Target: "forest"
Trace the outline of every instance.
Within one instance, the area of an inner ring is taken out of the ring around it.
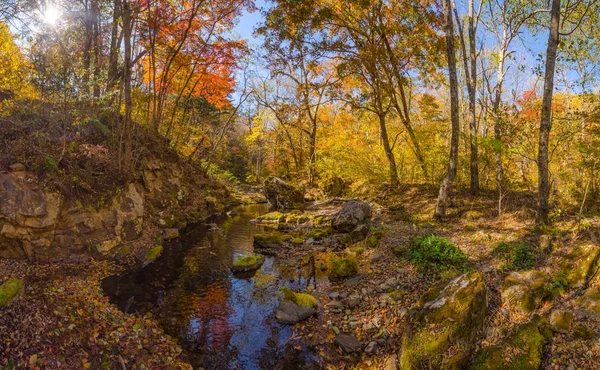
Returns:
[[[600,2],[591,0],[0,0],[0,370],[25,369],[515,369],[600,369]]]

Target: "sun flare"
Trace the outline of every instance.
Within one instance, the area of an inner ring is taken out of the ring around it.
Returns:
[[[45,10],[43,14],[44,20],[47,24],[51,25],[55,25],[58,21],[60,19],[61,13],[59,9],[54,6],[50,5]]]

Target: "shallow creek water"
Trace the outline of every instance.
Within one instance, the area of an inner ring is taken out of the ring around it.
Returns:
[[[187,230],[187,235],[164,244],[163,254],[154,262],[138,270],[119,276],[109,277],[103,281],[102,287],[113,303],[123,310],[129,312],[152,312],[168,334],[177,339],[183,350],[185,359],[195,367],[210,369],[301,369],[322,367],[318,356],[296,339],[291,341],[292,327],[278,324],[274,317],[274,310],[277,304],[277,291],[282,284],[298,289],[306,286],[306,280],[278,266],[275,257],[268,257],[261,268],[254,276],[243,278],[234,277],[230,270],[233,261],[240,256],[253,252],[253,234],[262,231],[262,227],[250,221],[268,211],[268,205],[243,205],[234,209],[231,217],[223,217],[211,226],[197,225]]]

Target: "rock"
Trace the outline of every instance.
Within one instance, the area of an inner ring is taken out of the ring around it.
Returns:
[[[349,233],[356,229],[358,225],[368,224],[371,218],[372,214],[371,206],[368,204],[359,200],[349,200],[336,215],[333,216],[331,223],[334,230],[343,233]]]
[[[162,245],[157,245],[153,247],[146,251],[145,256],[146,262],[151,262],[155,260],[162,254],[163,250],[163,249]]]
[[[384,256],[380,253],[375,253],[371,258],[371,263],[376,263],[380,261],[383,257]]]
[[[20,163],[15,163],[9,166],[9,167],[12,172],[24,172],[26,169],[24,164]]]
[[[346,353],[360,353],[362,349],[362,345],[360,341],[359,341],[353,336],[345,334],[341,334],[335,337],[335,341],[343,350]]]
[[[309,307],[304,307],[288,300],[284,300],[280,302],[275,316],[278,321],[285,324],[294,324],[301,321],[305,320],[312,316],[316,313],[316,309]]]
[[[489,346],[480,350],[475,354],[471,370],[536,370],[540,368],[542,359],[543,347],[547,339],[544,335],[544,331],[539,329],[534,321],[521,325],[514,328],[512,332],[498,344],[493,346]]]
[[[371,341],[365,348],[364,352],[368,354],[375,354],[377,350],[378,344],[376,341]]]
[[[236,273],[251,272],[258,270],[261,267],[265,260],[265,257],[262,255],[251,255],[247,256],[241,257],[234,262],[231,268],[232,272]]]
[[[297,293],[286,287],[279,288],[283,294],[283,297],[279,301],[279,305],[276,311],[276,319],[282,323],[287,324],[293,324],[307,319],[316,313],[317,303],[316,299],[310,295],[305,293]]]
[[[579,324],[575,326],[573,330],[573,334],[574,338],[578,339],[587,340],[593,339],[596,335],[595,331],[586,325],[584,324]]]
[[[328,295],[330,299],[336,299],[340,297],[338,296],[340,296],[338,292],[330,292],[332,293],[328,293],[330,294]]]
[[[356,275],[358,271],[358,267],[357,263],[355,259],[351,257],[345,258],[335,258],[332,260],[331,267],[329,271],[329,278],[334,279],[347,278]]]
[[[348,298],[348,306],[349,308],[353,308],[359,305],[361,301],[361,297],[359,295],[355,294],[351,294]]]
[[[600,318],[600,287],[592,287],[587,289],[583,295],[578,299],[578,303],[585,309],[596,313]]]
[[[2,283],[0,286],[0,307],[5,307],[9,305],[16,300],[23,294],[24,288],[24,284],[22,280],[15,278],[10,278]]]
[[[400,363],[400,369],[409,370],[426,368],[431,369],[463,369],[467,365],[478,331],[482,328],[487,309],[487,289],[484,283],[482,275],[478,272],[471,272],[457,277],[444,287],[438,287],[426,294],[417,310],[413,311],[411,319],[407,321],[407,327],[403,336]]]
[[[582,288],[593,275],[596,271],[600,258],[600,246],[590,244],[578,246],[572,249],[565,257],[563,265],[563,272],[570,286],[576,288]]]
[[[174,239],[179,237],[179,230],[176,228],[168,228],[163,230],[163,238],[167,240]]]
[[[342,310],[344,307],[343,303],[340,301],[333,301],[327,304],[327,306],[331,309]]]
[[[501,288],[501,295],[504,305],[510,308],[514,308],[524,312],[529,312],[541,306],[542,303],[551,299],[553,294],[552,291],[552,285],[549,275],[543,272],[536,270],[513,272],[506,277]]]
[[[563,310],[553,310],[551,313],[549,323],[550,321],[550,326],[553,331],[560,333],[568,333],[571,327],[573,319],[573,314],[571,311]]]
[[[350,237],[352,242],[358,242],[363,240],[366,239],[370,231],[370,226],[366,224],[360,224],[362,225],[358,225],[355,229],[350,232]]]
[[[304,203],[304,192],[298,188],[285,182],[279,178],[271,176],[264,181],[264,194],[268,202],[274,207],[280,209],[289,209],[302,207]]]

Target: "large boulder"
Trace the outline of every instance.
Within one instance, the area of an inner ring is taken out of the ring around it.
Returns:
[[[513,329],[511,333],[498,344],[493,346],[489,346],[480,350],[475,354],[471,370],[536,370],[540,368],[543,354],[543,348],[548,336],[547,323],[542,319],[537,323],[533,321],[523,325],[519,325]]]
[[[302,207],[304,202],[304,192],[300,189],[288,183],[279,178],[271,176],[264,181],[264,194],[269,204],[279,209],[289,209]]]
[[[370,223],[372,214],[372,210],[370,205],[362,201],[353,199],[346,202],[339,212],[333,216],[331,223],[334,230],[341,233],[351,233],[357,226]]]
[[[314,297],[306,293],[297,293],[286,287],[279,288],[283,295],[279,300],[279,305],[275,313],[275,316],[278,321],[285,324],[293,324],[307,319],[315,314],[318,303]]]
[[[400,368],[404,370],[421,369],[463,369],[467,365],[477,333],[482,328],[487,309],[487,290],[480,272],[471,272],[457,277],[444,287],[433,289],[424,296],[421,307],[416,311],[411,312],[407,329],[403,337],[400,364]]]
[[[525,312],[529,312],[541,306],[543,302],[551,300],[552,296],[552,283],[549,275],[544,272],[536,270],[513,272],[506,277],[501,288],[501,296],[504,304],[519,311]]]
[[[589,244],[574,247],[565,257],[563,265],[563,271],[569,284],[572,287],[579,288],[583,288],[596,271],[600,258],[600,246]]]
[[[600,318],[600,286],[594,286],[596,287],[591,287],[587,289],[583,295],[578,299],[578,303],[585,309],[596,313]]]

